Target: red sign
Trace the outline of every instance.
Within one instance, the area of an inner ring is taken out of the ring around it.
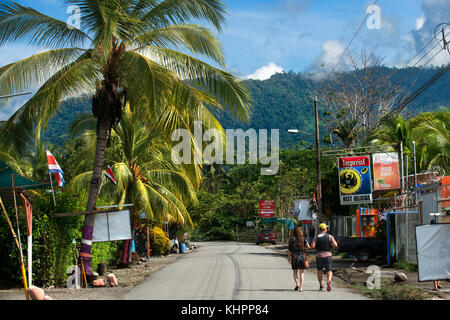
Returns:
[[[267,218],[274,217],[274,200],[260,200],[259,205],[259,216],[263,218]]]
[[[302,225],[308,224],[312,224],[312,220],[303,220],[301,221]]]
[[[339,158],[339,168],[352,167],[358,167],[369,166],[370,164],[369,158],[366,156],[357,156],[355,157],[351,157]]]

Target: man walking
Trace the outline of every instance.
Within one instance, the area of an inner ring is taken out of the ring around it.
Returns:
[[[327,274],[327,291],[331,291],[332,267],[332,256],[331,249],[332,247],[337,248],[338,246],[333,236],[328,234],[327,233],[327,226],[324,222],[319,225],[319,233],[314,239],[311,246],[312,249],[317,248],[316,261],[317,275],[320,286],[320,291],[324,291],[323,284],[323,268]]]

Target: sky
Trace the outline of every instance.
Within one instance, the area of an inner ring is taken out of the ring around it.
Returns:
[[[346,55],[342,54],[367,15],[366,21],[349,47],[350,52],[357,55],[363,51],[384,56],[384,64],[388,66],[402,67],[432,39],[435,27],[442,22],[450,22],[450,0],[380,0],[376,1],[376,8],[367,13],[368,9],[376,0],[222,0],[228,10],[227,20],[222,32],[217,35],[223,46],[228,71],[243,79],[265,80],[277,72],[319,72],[325,68],[331,68],[339,61],[336,70],[346,70],[349,62]],[[67,8],[63,0],[18,0],[20,4],[31,7],[46,14],[64,21],[68,20],[71,13],[66,12]],[[20,43],[0,47],[0,66],[13,62],[46,49],[28,47]],[[442,65],[450,61],[448,52],[441,52],[428,65]],[[0,121],[8,111],[0,110]],[[407,65],[414,65],[417,59]],[[425,58],[419,64],[429,60]]]

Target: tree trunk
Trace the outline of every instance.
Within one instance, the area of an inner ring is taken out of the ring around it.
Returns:
[[[98,195],[98,191],[100,184],[107,142],[107,139],[110,127],[111,127],[109,121],[99,120],[98,124],[98,128],[96,149],[96,153],[94,162],[93,171],[87,205],[87,211],[94,210]],[[84,265],[85,271],[88,276],[92,275],[91,257],[92,239],[95,215],[86,215],[85,219],[80,253],[80,257]]]

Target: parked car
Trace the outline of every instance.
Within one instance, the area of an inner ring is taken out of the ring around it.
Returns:
[[[358,261],[362,262],[366,262],[379,256],[386,256],[386,244],[385,240],[375,238],[367,237],[340,237],[336,239],[338,244],[338,252],[347,252],[356,255]]]
[[[258,233],[256,244],[258,245],[261,243],[267,243],[276,244],[276,236],[274,231],[270,229],[261,229]]]

